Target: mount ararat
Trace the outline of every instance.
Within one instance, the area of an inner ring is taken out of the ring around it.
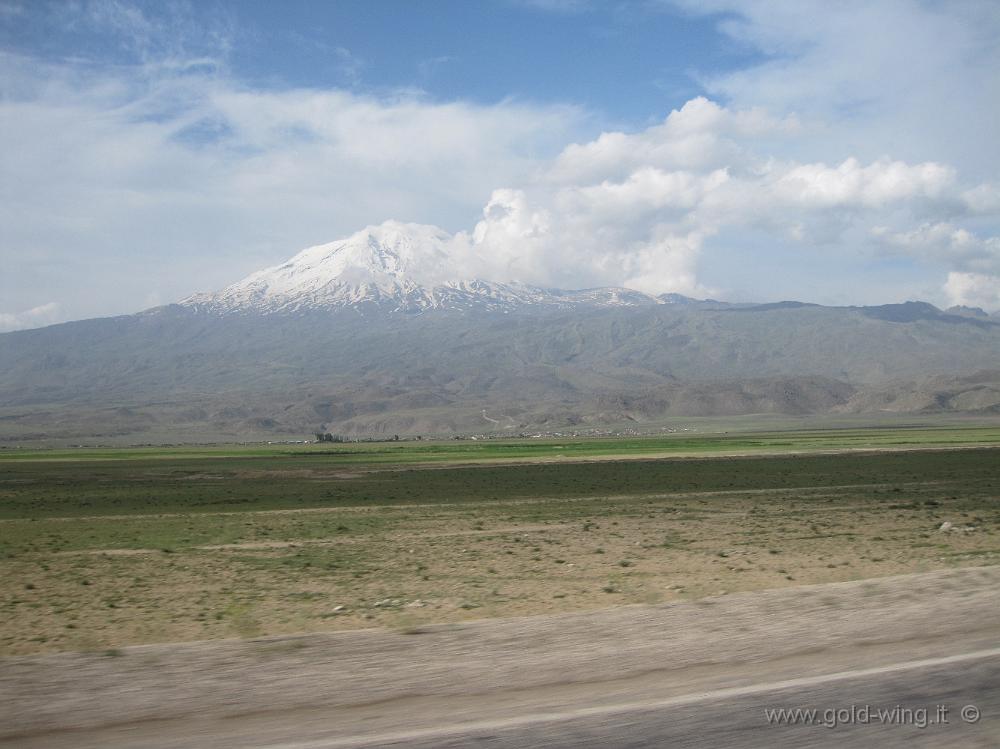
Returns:
[[[281,265],[261,270],[218,292],[193,295],[179,303],[209,314],[294,312],[347,309],[363,312],[377,310],[384,313],[416,313],[430,311],[512,312],[529,307],[557,309],[638,306],[680,302],[693,303],[697,301],[677,294],[653,296],[629,289],[613,287],[568,291],[542,288],[518,282],[499,282],[461,276],[461,270],[469,265],[468,250],[456,249],[451,236],[436,227],[391,221],[369,227],[345,239],[305,249]]]
[[[435,227],[388,222],[339,241],[308,248],[281,265],[261,270],[223,289],[131,315],[80,321],[0,335],[0,445],[43,441],[113,441],[146,442],[306,437],[320,430],[356,435],[469,433],[625,425],[641,428],[678,416],[884,412],[1000,413],[1000,320],[977,309],[940,310],[922,301],[869,307],[827,307],[805,303],[737,304],[611,287],[569,291],[475,277],[450,236]]]

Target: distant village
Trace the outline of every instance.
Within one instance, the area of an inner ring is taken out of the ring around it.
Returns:
[[[468,434],[459,434],[446,437],[437,435],[427,437],[428,440],[448,439],[458,441],[515,440],[520,439],[636,437],[674,433],[693,432],[698,430],[686,427],[682,428],[664,427],[658,429],[642,430],[630,427],[620,429],[596,428],[562,431],[516,432],[509,431]],[[422,441],[426,438],[421,435],[402,436],[398,435],[386,436],[373,436],[343,435],[328,433],[316,433],[313,440],[284,440],[267,441],[267,444],[311,444],[334,443],[368,443]]]

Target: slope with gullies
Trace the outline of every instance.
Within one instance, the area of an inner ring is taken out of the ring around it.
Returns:
[[[673,293],[656,297],[627,289],[553,290],[515,282],[459,277],[448,235],[435,228],[389,222],[336,242],[307,249],[285,263],[256,273],[224,289],[134,315],[83,321],[0,335],[0,441],[59,434],[180,435],[307,434],[319,429],[352,433],[442,433],[617,423],[640,424],[675,416],[775,413],[996,412],[1000,401],[1000,322],[976,309],[941,310],[920,301],[871,307],[830,307],[792,302],[756,305],[693,300]]]

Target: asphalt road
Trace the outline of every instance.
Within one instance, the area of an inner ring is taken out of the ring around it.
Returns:
[[[865,671],[855,671],[678,697],[655,704],[582,709],[571,715],[524,717],[480,726],[428,731],[418,735],[375,736],[364,739],[272,745],[269,749],[343,749],[347,747],[407,747],[420,748],[475,747],[503,749],[518,747],[641,749],[657,747],[921,747],[1000,747],[1000,649],[961,656],[910,662]],[[766,710],[817,710],[806,725],[779,724]]]
[[[137,646],[112,659],[98,652],[0,659],[0,748],[39,749],[355,749],[375,747],[573,747],[768,747],[1000,747],[1000,567],[946,571],[728,596],[686,603],[479,622],[430,630],[417,636],[373,630],[296,638]],[[765,711],[816,710],[795,726]]]
[[[435,708],[436,719],[416,730],[381,732],[359,726],[347,733],[335,714],[307,715],[281,711],[246,722],[238,718],[185,725],[148,723],[105,730],[59,733],[2,744],[21,747],[128,747],[132,749],[171,749],[183,747],[240,747],[244,749],[363,749],[374,747],[511,749],[517,747],[631,749],[669,747],[765,747],[775,749],[786,747],[973,747],[981,749],[1000,747],[1000,647],[966,653],[905,661],[873,667],[680,694],[668,698],[618,704],[576,705],[559,711],[533,712],[526,710],[478,721],[460,708],[458,699],[453,720],[439,703]],[[804,722],[791,725],[767,711],[813,710]],[[388,704],[378,712],[380,720],[394,710],[412,711],[412,706]]]

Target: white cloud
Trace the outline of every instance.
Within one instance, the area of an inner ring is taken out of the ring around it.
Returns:
[[[943,7],[914,1],[826,3],[821,0],[774,2],[759,0],[667,1],[695,14],[720,13],[722,30],[745,48],[762,53],[764,61],[736,71],[702,75],[705,87],[729,105],[698,96],[670,114],[663,122],[636,133],[605,132],[590,141],[571,144],[530,182],[520,186],[518,216],[544,216],[548,237],[526,241],[515,233],[491,233],[488,253],[539,282],[639,284],[654,292],[703,288],[698,268],[702,258],[739,232],[772,238],[751,249],[765,259],[777,245],[798,250],[799,263],[840,255],[844,270],[827,281],[851,289],[863,262],[870,266],[887,250],[922,270],[928,286],[943,283],[943,273],[976,273],[986,279],[997,273],[996,252],[1000,222],[1000,152],[994,147],[1000,84],[1000,5],[979,0]],[[893,270],[885,269],[881,281],[893,299]],[[927,226],[946,236],[929,244]]]
[[[996,103],[1000,98],[1000,6],[992,0],[932,3],[915,0],[851,0],[833,3],[823,0],[663,0],[697,14],[723,14],[720,28],[744,49],[762,54],[762,61],[737,70],[704,73],[701,78],[709,93],[738,108],[763,107],[774,114],[797,113],[809,134],[791,149],[797,157],[831,161],[853,154],[862,161],[872,161],[889,152],[905,162],[932,161],[950,164],[973,180],[994,177],[1000,164],[1000,152],[991,147],[998,126]]]
[[[697,261],[705,235],[696,231],[683,235],[672,234],[665,227],[657,227],[652,233],[650,239],[629,252],[622,260],[626,275],[622,285],[650,293],[659,293],[667,290],[697,296],[707,296],[712,292],[697,280],[696,273]]]
[[[1000,276],[972,273],[950,272],[945,286],[945,290],[951,304],[979,307],[989,310],[1000,310]]]
[[[17,330],[33,328],[52,324],[61,320],[60,307],[56,302],[50,302],[19,313],[8,313],[0,312],[0,332],[7,332]]]
[[[954,170],[941,164],[927,163],[912,165],[897,161],[880,160],[863,167],[856,158],[850,157],[834,168],[822,163],[796,165],[782,171],[772,186],[775,197],[787,204],[795,203],[822,208],[855,207],[877,208],[900,202],[923,198],[930,200],[940,199],[953,190],[955,179]]]
[[[1000,185],[985,183],[964,192],[961,198],[971,213],[992,216],[1000,215]]]
[[[924,224],[912,230],[903,232],[892,232],[884,227],[875,227],[872,234],[888,247],[898,252],[915,254],[945,263],[958,270],[981,274],[994,274],[1000,277],[1000,237],[982,238],[970,231],[947,222]]]
[[[732,168],[742,164],[746,158],[745,146],[738,141],[773,135],[793,136],[799,130],[799,123],[794,116],[776,120],[759,108],[737,111],[729,110],[703,97],[696,97],[669,114],[665,121],[638,133],[606,132],[588,143],[568,145],[562,152],[546,176],[554,182],[574,182],[621,178],[639,167],[654,167],[667,170],[710,169],[725,166]]]
[[[666,171],[644,165],[620,182],[603,181],[599,184],[565,187],[557,193],[557,202],[564,210],[586,214],[597,220],[606,216],[606,220],[628,222],[650,214],[661,220],[682,217],[697,207],[707,195],[730,181],[729,173],[723,168],[702,175],[686,171]]]
[[[943,264],[954,270],[993,272],[997,238],[976,239],[967,229],[931,220],[946,216],[951,222],[988,209],[988,201],[969,198],[991,194],[992,185],[968,186],[951,166],[934,162],[908,163],[883,157],[866,164],[851,156],[834,165],[774,158],[770,142],[758,140],[763,133],[795,134],[797,127],[756,110],[742,113],[700,98],[671,113],[664,122],[637,133],[605,132],[591,142],[570,145],[531,182],[518,189],[496,190],[468,244],[466,270],[483,276],[567,287],[623,285],[651,292],[706,293],[706,287],[697,274],[700,256],[712,248],[713,237],[742,230],[759,230],[799,247],[805,263],[810,252],[833,253],[859,237],[872,236],[898,254]],[[949,250],[927,251],[927,226],[948,226]]]
[[[942,284],[945,297],[985,295],[1000,273],[996,258],[1000,219],[1000,154],[994,146],[1000,86],[1000,5],[972,0],[946,7],[902,0],[883,3],[739,0],[676,1],[694,13],[720,12],[725,33],[766,59],[741,70],[701,77],[713,98],[695,97],[648,129],[583,135],[589,116],[574,108],[502,101],[492,105],[431,101],[416,92],[373,94],[333,89],[266,89],[246,85],[229,75],[224,52],[232,42],[225,17],[216,28],[197,29],[183,10],[154,18],[119,0],[66,5],[67,22],[105,28],[128,50],[134,63],[103,68],[80,60],[51,64],[10,54],[0,55],[0,137],[18,147],[5,149],[1,184],[0,296],[8,308],[32,308],[56,296],[69,317],[132,311],[153,299],[176,299],[282,260],[296,249],[342,236],[388,218],[467,229],[482,208],[481,220],[455,239],[459,271],[569,288],[613,284],[701,295],[732,284],[746,262],[704,278],[700,267],[736,235],[757,238],[744,249],[764,261],[778,255],[808,267],[813,259],[843,258],[842,269],[824,282],[852,290],[865,262],[887,251],[925,269],[921,282]],[[334,53],[352,84],[365,69],[347,49]],[[534,5],[573,10],[580,3],[545,0]],[[888,270],[881,280],[889,299],[897,287]]]
[[[224,285],[240,275],[281,260],[297,248],[330,240],[389,217],[405,221],[434,222],[453,229],[466,224],[497,185],[523,183],[543,155],[555,152],[581,122],[581,112],[565,106],[536,106],[507,100],[493,105],[430,101],[413,94],[366,95],[340,90],[299,89],[275,91],[246,88],[206,62],[104,69],[41,62],[8,54],[0,57],[0,137],[19,146],[5,150],[0,188],[0,222],[5,228],[0,265],[14,272],[0,274],[0,297],[12,305],[35,306],[40,289],[58,290],[68,314],[77,317],[133,311],[152,295],[168,300]],[[100,294],[79,286],[81,277],[100,287]],[[34,287],[23,281],[32,273],[41,280]]]
[[[703,294],[709,291],[696,280],[696,261],[703,237],[697,232],[673,233],[666,224],[646,216],[640,220],[630,220],[613,208],[598,215],[585,206],[581,207],[561,201],[559,194],[546,196],[555,200],[542,206],[533,205],[523,190],[503,189],[494,192],[483,211],[483,217],[471,233],[458,233],[453,244],[462,276],[521,281],[538,285],[562,288],[582,288],[607,285],[625,286],[653,293],[672,291],[690,294]],[[619,208],[629,213],[634,209],[629,203],[622,203]]]

